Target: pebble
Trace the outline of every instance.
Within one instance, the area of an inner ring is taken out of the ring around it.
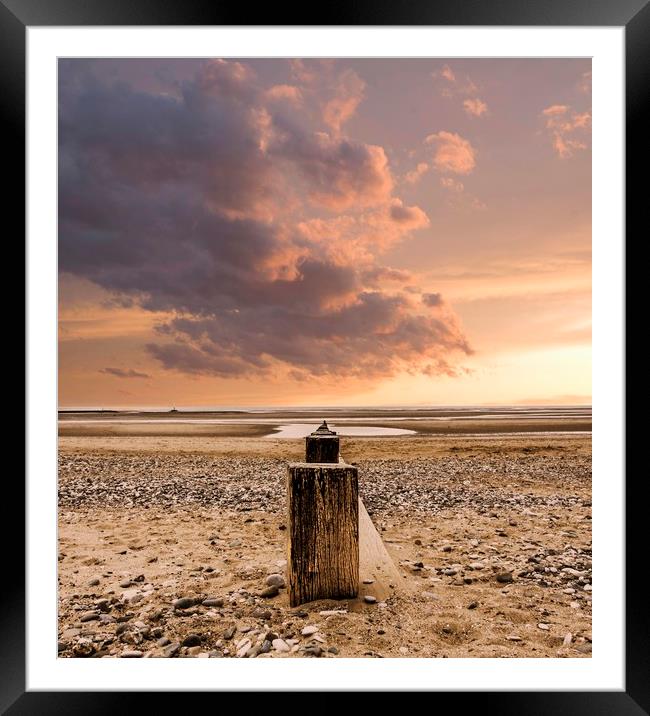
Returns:
[[[272,574],[267,577],[266,581],[266,585],[270,587],[285,588],[285,581],[283,576],[279,574]]]
[[[542,630],[549,631],[550,629],[550,625],[546,623],[538,623],[538,628]]]
[[[201,638],[199,634],[192,633],[185,637],[182,642],[182,646],[188,647],[197,646],[201,644]]]
[[[129,650],[131,651],[126,651],[121,654],[121,658],[142,658],[143,656],[143,652],[138,650]]]
[[[206,607],[215,607],[219,608],[224,606],[224,600],[221,598],[208,598],[202,601],[202,605]]]
[[[520,636],[516,635],[510,635],[506,637],[507,640],[517,642],[521,642],[522,640],[522,638]]]
[[[223,638],[227,640],[231,640],[233,637],[236,631],[236,627],[233,626],[226,629],[223,633]]]
[[[97,620],[99,619],[99,614],[96,612],[93,611],[89,612],[85,612],[80,618],[80,622],[84,623],[87,622]]]
[[[572,640],[572,634],[568,632],[567,632],[564,637],[563,642],[563,646],[567,646],[571,644]]]
[[[476,609],[479,605],[477,601],[473,601],[468,604],[467,608],[470,610]]]
[[[88,657],[95,653],[95,647],[90,639],[81,639],[74,645],[72,651],[75,657]]]
[[[237,649],[236,654],[237,658],[244,658],[247,654],[248,650],[251,648],[252,644],[251,640],[246,639],[242,645]]]
[[[260,653],[268,653],[271,651],[272,647],[272,642],[268,640],[264,640],[261,645],[260,648]]]
[[[92,587],[97,586],[100,584],[100,580],[95,578],[89,581],[88,586]]]
[[[191,607],[196,604],[195,598],[184,597],[175,600],[172,602],[174,609],[186,609]]]
[[[168,658],[173,656],[179,651],[181,646],[179,642],[175,642],[165,647],[163,652],[164,656]]]
[[[364,579],[362,583],[368,585],[375,583],[374,582],[374,580],[372,579]]]
[[[305,626],[301,631],[302,636],[308,636],[317,633],[320,629],[316,626],[312,625],[307,625],[309,626]]]
[[[364,595],[363,599],[365,600],[363,601],[369,604],[375,604],[377,601],[376,597],[375,597],[371,595]]]
[[[290,652],[290,646],[282,639],[279,638],[272,641],[272,645],[275,650],[281,652]]]
[[[279,590],[277,586],[269,586],[263,590],[260,594],[261,597],[266,598],[272,598],[278,596]]]
[[[497,574],[496,578],[497,582],[502,583],[512,583],[513,581],[513,577],[512,573],[508,572],[502,572]]]

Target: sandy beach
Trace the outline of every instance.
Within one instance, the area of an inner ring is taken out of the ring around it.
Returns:
[[[361,584],[359,599],[340,601],[325,600],[290,609],[283,580],[286,563],[285,472],[287,461],[303,459],[304,440],[260,437],[261,428],[243,424],[228,438],[183,426],[178,434],[168,425],[154,435],[138,434],[138,427],[97,426],[93,435],[60,422],[59,457],[59,656],[64,657],[451,657],[588,657],[591,653],[591,433],[574,431],[573,418],[551,419],[555,433],[526,433],[527,426],[511,418],[517,434],[476,433],[477,423],[452,435],[427,432],[427,421],[418,420],[416,436],[388,438],[341,438],[344,459],[359,466],[360,494],[402,576],[394,597],[369,605],[362,598],[373,586]]]

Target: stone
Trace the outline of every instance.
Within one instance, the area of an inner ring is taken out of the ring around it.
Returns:
[[[260,594],[261,597],[266,598],[272,598],[278,596],[279,590],[278,586],[269,586],[263,590]]]
[[[281,652],[289,652],[290,648],[288,644],[282,639],[279,638],[272,641],[272,646],[276,651]]]
[[[571,644],[572,640],[572,634],[569,632],[567,632],[564,637],[563,642],[563,646],[567,646]]]
[[[549,631],[550,629],[550,625],[546,623],[538,623],[538,628],[545,631]]]
[[[99,619],[99,615],[97,612],[91,611],[90,612],[86,612],[80,617],[80,621],[83,623]]]
[[[510,635],[506,637],[507,640],[515,642],[521,642],[522,640],[522,638],[520,636],[516,635]]]
[[[283,588],[285,587],[285,581],[284,577],[280,574],[270,574],[266,579],[266,585],[270,587],[274,587]]]
[[[202,605],[206,607],[215,607],[219,608],[224,606],[224,600],[221,598],[208,598],[202,601]]]
[[[477,601],[473,601],[468,604],[467,608],[471,610],[476,609],[479,605]]]
[[[233,626],[228,628],[223,632],[223,638],[227,640],[231,640],[233,637],[236,631],[236,627]]]
[[[302,636],[309,636],[318,632],[319,630],[318,626],[312,625],[307,625],[309,626],[305,626],[301,631]]]
[[[272,642],[267,639],[262,642],[262,643],[260,647],[260,653],[268,653],[271,651],[272,647]]]
[[[199,645],[195,645],[188,648],[187,653],[190,656],[198,656],[201,652],[201,646]]]
[[[89,581],[88,586],[92,587],[97,586],[100,584],[100,580],[96,578]]]
[[[196,604],[195,598],[184,597],[174,600],[172,604],[175,609],[186,609],[191,607]]]
[[[363,599],[365,600],[363,601],[369,604],[375,604],[377,601],[376,597],[371,595],[364,595]]]
[[[513,583],[513,576],[511,572],[501,572],[496,575],[497,582],[502,583]]]
[[[164,648],[163,652],[164,656],[168,658],[173,656],[179,651],[181,646],[179,642],[175,642]]]
[[[237,650],[236,655],[239,658],[243,658],[247,656],[247,652],[251,647],[253,643],[249,640],[245,640],[241,647]]]
[[[188,647],[199,646],[201,643],[201,637],[197,634],[193,633],[186,636],[181,643],[183,646]]]
[[[63,631],[61,635],[61,639],[65,640],[75,638],[81,634],[81,630],[77,628],[70,628]]]
[[[337,655],[339,652],[338,648],[334,646],[330,646],[328,649],[328,652]]]
[[[93,643],[90,639],[82,639],[75,643],[72,649],[73,655],[76,657],[83,657],[81,658],[92,656],[95,652],[95,647]]]
[[[120,656],[122,657],[120,658],[142,658],[143,656],[143,652],[138,650],[131,650],[123,652]]]
[[[260,608],[256,608],[252,613],[253,618],[262,619],[266,621],[271,619],[272,613],[270,610],[265,610]]]

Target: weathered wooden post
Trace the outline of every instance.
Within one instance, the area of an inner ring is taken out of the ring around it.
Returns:
[[[296,606],[305,602],[328,598],[349,598],[357,596],[359,583],[359,509],[357,468],[339,461],[339,438],[324,423],[306,439],[306,462],[289,464],[287,476],[288,498],[288,556],[287,563],[290,606]]]

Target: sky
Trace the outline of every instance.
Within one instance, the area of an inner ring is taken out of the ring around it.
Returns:
[[[583,59],[157,59],[59,59],[59,82],[59,405],[63,408],[331,406],[590,403],[591,399],[591,60]]]

